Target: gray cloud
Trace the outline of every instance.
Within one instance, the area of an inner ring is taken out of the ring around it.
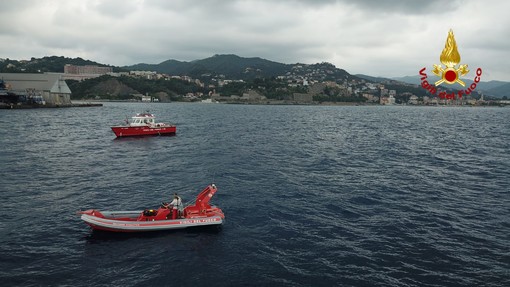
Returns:
[[[404,13],[414,15],[439,15],[457,9],[462,5],[461,1],[445,1],[439,0],[417,1],[387,0],[360,0],[356,1],[340,0],[335,3],[342,3],[346,5],[352,5],[361,10],[365,10],[374,11],[378,13],[382,12],[390,14],[397,14]]]
[[[259,1],[251,0],[177,0],[173,1],[159,0],[37,1],[5,0],[0,11],[0,41],[9,45],[0,45],[0,58],[25,59],[50,55],[84,58],[112,65],[128,65],[141,62],[156,63],[171,59],[188,61],[225,53],[249,57],[257,56],[285,63],[311,63],[327,61],[352,73],[362,73],[378,76],[415,75],[420,68],[437,63],[449,29],[454,30],[462,60],[471,65],[483,65],[488,79],[510,80],[509,59],[505,56],[510,47],[510,41],[505,36],[510,34],[510,21],[505,14],[510,8],[509,2],[493,0],[481,2],[469,1],[434,1],[366,0],[359,1],[335,0],[314,1],[310,0]]]

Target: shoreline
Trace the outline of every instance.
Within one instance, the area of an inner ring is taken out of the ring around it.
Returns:
[[[103,104],[101,103],[78,103],[74,104],[56,105],[46,105],[32,104],[28,105],[24,104],[19,104],[13,105],[15,104],[7,105],[0,105],[0,109],[29,109],[50,108],[63,108],[84,107],[96,107],[103,106]]]
[[[373,103],[337,102],[309,103],[304,103],[276,101],[270,102],[267,101],[263,102],[245,102],[247,101],[239,102],[235,101],[212,103],[190,102],[182,102],[157,102],[162,104],[167,103],[203,104],[252,105],[264,105],[268,106],[273,105],[307,106],[389,106],[412,107],[464,107],[468,108],[485,107],[510,107],[510,105],[500,104],[471,105],[445,104],[419,104],[417,105],[401,104],[384,105]],[[103,103],[113,102],[136,103],[140,103],[142,102],[124,101],[121,100],[117,101],[105,101],[91,100],[93,101],[82,102],[78,101],[77,103],[58,105],[20,104],[0,104],[0,109],[24,109],[57,108],[91,107],[102,107]]]

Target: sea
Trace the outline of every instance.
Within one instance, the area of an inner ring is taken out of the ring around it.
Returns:
[[[510,108],[486,107],[467,107],[244,105],[184,103],[122,103],[106,102],[102,107],[0,110],[0,286],[453,286],[510,286]],[[201,190],[212,182],[219,188],[212,201],[224,211],[226,218],[221,228],[200,228],[137,234],[121,234],[92,231],[76,213],[81,210],[139,210],[156,208],[177,193],[187,202],[192,202]],[[116,139],[110,127],[144,110],[155,113],[158,122],[170,122],[177,126],[177,135]]]

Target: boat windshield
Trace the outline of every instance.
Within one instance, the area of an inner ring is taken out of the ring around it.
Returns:
[[[132,124],[154,124],[154,118],[134,118],[132,122]]]

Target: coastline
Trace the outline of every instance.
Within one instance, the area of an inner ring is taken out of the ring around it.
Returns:
[[[0,105],[0,109],[29,109],[50,108],[63,108],[84,107],[96,107],[103,106],[103,104],[101,103],[71,103],[73,104],[55,105],[51,105],[45,104],[47,105],[31,104],[10,104]]]
[[[311,102],[307,103],[303,102],[281,101],[226,101],[224,102],[218,102],[213,104],[240,105],[283,105],[316,106],[390,106],[413,107],[463,107],[467,108],[486,107],[510,107],[510,105],[497,103],[478,105],[473,105],[465,104],[461,105],[457,104],[419,104],[415,105],[405,104],[389,104],[383,105],[375,103],[344,102],[324,102],[320,103],[316,102]],[[0,109],[28,109],[51,108],[63,108],[86,107],[102,107],[104,102],[114,102],[137,103],[141,103],[139,102],[116,100],[115,101],[109,100],[92,100],[90,101],[79,101],[69,104],[52,105],[46,104],[47,105],[31,104],[4,104],[0,103]],[[178,103],[193,104],[212,104],[209,103],[178,101]],[[162,104],[170,102],[158,102]]]

